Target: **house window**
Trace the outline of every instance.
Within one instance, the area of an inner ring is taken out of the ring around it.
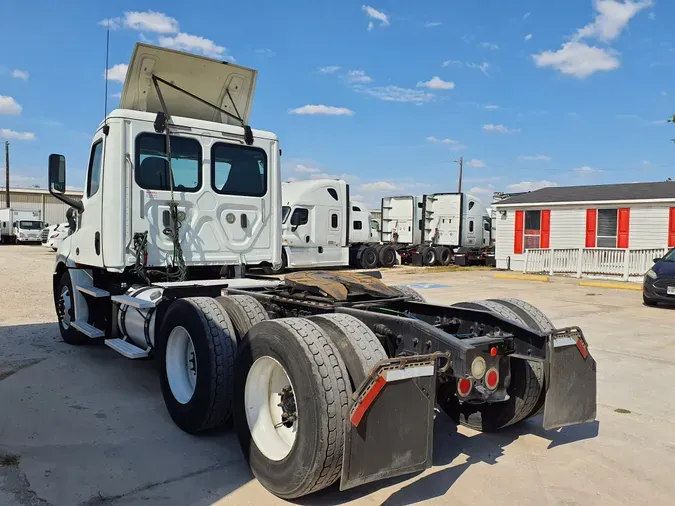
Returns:
[[[541,211],[537,210],[538,211],[525,211],[524,245],[526,249],[535,249],[541,247]]]
[[[618,209],[599,209],[597,217],[597,248],[617,248],[618,217]]]

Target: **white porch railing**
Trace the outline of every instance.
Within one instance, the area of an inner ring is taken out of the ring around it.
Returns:
[[[574,274],[580,278],[584,276],[596,276],[619,277],[627,281],[630,277],[643,276],[653,264],[653,259],[664,256],[669,249],[664,248],[638,249],[582,248],[568,248],[564,249],[526,249],[523,273]]]

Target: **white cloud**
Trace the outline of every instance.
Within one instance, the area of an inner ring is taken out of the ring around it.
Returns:
[[[342,68],[339,66],[327,66],[319,69],[320,72],[323,73],[329,74],[334,73],[340,70]]]
[[[371,32],[374,27],[374,23],[371,21],[369,21],[367,26],[367,30]]]
[[[371,77],[367,75],[365,71],[361,70],[349,70],[346,76],[347,82],[352,83],[369,83],[373,81]]]
[[[468,167],[469,166],[475,168],[485,168],[487,164],[483,161],[478,159],[472,159],[467,162]]]
[[[380,22],[380,27],[385,27],[390,25],[389,17],[385,14],[383,12],[379,11],[372,7],[364,5],[362,5],[362,10],[369,17]],[[372,31],[373,25],[373,21],[369,21],[368,29]]]
[[[484,73],[484,74],[488,75],[488,70],[490,66],[490,64],[486,62],[481,62],[483,63],[466,63],[467,67],[473,69],[477,69]]]
[[[433,76],[430,80],[425,82],[421,82],[421,81],[417,83],[417,87],[425,87],[430,89],[439,90],[444,90],[453,89],[455,86],[454,82],[449,81],[445,81],[437,76]]]
[[[111,96],[112,98],[121,99],[121,93],[113,93],[115,94],[111,94]]]
[[[503,125],[499,124],[495,125],[496,124],[483,124],[483,130],[489,132],[496,132],[504,134],[519,133],[521,129],[510,129]]]
[[[264,48],[262,49],[256,49],[255,52],[256,54],[271,58],[272,57],[276,56],[275,52],[268,48]]]
[[[356,195],[350,195],[350,200],[357,201],[362,201],[364,200],[364,196],[362,195],[358,195],[358,194]]]
[[[496,189],[493,185],[489,184],[485,187],[475,186],[471,188],[468,193],[478,197],[484,196],[491,195],[495,193]]]
[[[491,50],[495,50],[499,49],[499,46],[496,44],[488,42],[481,42],[480,45],[484,48]]]
[[[577,119],[581,118],[581,115],[579,113],[575,112],[568,112],[568,117],[575,119]]]
[[[0,114],[9,115],[18,115],[22,112],[22,107],[15,101],[13,97],[9,96],[4,96],[0,95]]]
[[[524,20],[525,20],[530,17],[531,13],[532,12],[528,12],[524,14],[523,19]]]
[[[28,80],[30,74],[26,71],[18,69],[14,69],[11,73],[12,77],[17,79]]]
[[[530,161],[550,161],[551,157],[547,155],[541,154],[539,155],[522,155],[518,157],[519,160]]]
[[[107,76],[108,80],[117,81],[124,83],[128,68],[128,64],[117,64],[108,69]]]
[[[578,40],[584,38],[596,38],[605,42],[609,42],[617,38],[626,27],[631,19],[642,10],[653,5],[652,0],[639,0],[635,1],[631,0],[620,1],[616,0],[594,0],[594,7],[598,13],[593,22],[578,30],[572,40]]]
[[[667,91],[662,91],[660,92],[661,96],[666,97],[670,96],[669,95]]]
[[[653,21],[656,19],[656,15],[654,11],[651,11],[649,14],[649,19]]]
[[[483,106],[484,109],[489,110],[496,110],[501,108],[497,105],[491,104],[487,104]]]
[[[399,87],[394,85],[368,87],[357,85],[353,87],[355,91],[369,95],[384,101],[417,103],[418,104],[429,102],[434,99],[434,95],[424,91]]]
[[[124,26],[131,29],[142,31],[166,34],[175,33],[179,33],[179,25],[177,20],[163,13],[150,11],[142,12],[133,11],[124,13]]]
[[[441,144],[449,146],[451,151],[460,151],[467,148],[460,141],[448,138],[437,138],[433,136],[425,137],[427,141],[432,143]]]
[[[441,66],[444,68],[449,66],[451,65],[456,66],[460,66],[460,68],[463,64],[463,62],[462,61],[454,60],[447,60],[443,62],[442,62]]]
[[[518,183],[507,185],[507,189],[511,190],[515,192],[524,192],[537,190],[546,187],[556,187],[560,185],[555,182],[544,180],[540,181],[523,181]]]
[[[303,115],[327,115],[342,116],[342,115],[351,116],[355,114],[352,110],[342,107],[328,106],[320,104],[318,105],[313,105],[309,104],[289,111],[290,114]]]
[[[320,169],[303,165],[304,164],[299,164],[295,167],[294,171],[298,173],[311,174],[321,173]]]
[[[487,182],[487,183],[500,181],[502,179],[501,178],[497,176],[492,176],[494,177],[476,178],[464,178],[463,181],[467,183],[483,183]]]
[[[600,173],[604,171],[603,170],[594,168],[587,166],[583,166],[581,167],[573,168],[572,171],[578,174],[583,175],[588,175],[596,173]]]
[[[378,182],[366,183],[361,185],[360,190],[365,192],[384,191],[393,191],[398,189],[398,186],[390,182],[386,181],[376,181]]]
[[[653,165],[651,161],[647,160],[643,160],[642,163],[645,167],[649,168]]]
[[[532,33],[528,33],[524,38],[525,41],[528,41],[532,39],[533,38],[533,34]]]
[[[620,62],[617,52],[611,49],[605,49],[594,46],[590,46],[581,42],[566,42],[557,52],[545,51],[539,54],[531,55],[537,67],[552,67],[565,74],[580,78],[585,78],[598,71],[610,71],[620,67]]]
[[[0,128],[0,138],[10,139],[14,140],[31,141],[35,140],[36,138],[35,134],[31,132],[19,132],[8,129]]]
[[[112,31],[119,29],[121,26],[121,18],[117,17],[113,18],[110,18],[101,20],[97,24],[101,26],[109,28]]]
[[[210,57],[222,57],[226,50],[225,47],[219,46],[209,39],[181,32],[173,37],[167,36],[159,36],[159,44],[163,47],[200,54]]]
[[[440,22],[428,22],[423,25],[427,28],[432,28],[437,27],[442,25],[442,23]]]

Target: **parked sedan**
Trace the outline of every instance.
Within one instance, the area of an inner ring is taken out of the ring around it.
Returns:
[[[654,306],[661,302],[675,304],[675,248],[673,248],[662,258],[656,258],[654,266],[645,274],[643,285],[643,300],[646,306]]]
[[[47,236],[48,237],[44,238],[45,232],[43,229],[43,240],[42,245],[50,248],[55,251],[57,250],[61,243],[70,233],[70,229],[68,223],[61,223],[61,224],[47,228]]]

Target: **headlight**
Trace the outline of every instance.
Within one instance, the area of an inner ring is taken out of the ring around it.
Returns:
[[[652,279],[657,279],[658,276],[657,275],[651,268],[648,272],[647,270],[646,276],[647,276]]]
[[[19,237],[23,239],[27,236],[23,233],[20,233],[19,236]]]

